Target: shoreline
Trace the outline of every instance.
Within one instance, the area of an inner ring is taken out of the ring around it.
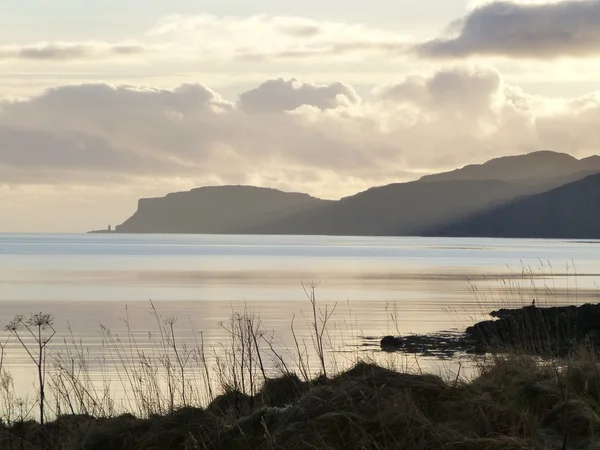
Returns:
[[[572,361],[569,370],[557,372],[532,360],[515,355],[483,364],[476,378],[447,380],[425,373],[407,373],[364,362],[331,377],[318,377],[305,382],[292,373],[265,380],[262,388],[252,396],[234,389],[218,395],[205,407],[183,407],[141,418],[128,414],[99,418],[88,414],[65,414],[43,425],[33,421],[15,422],[8,426],[0,423],[0,445],[4,448],[17,448],[25,450],[76,450],[82,448],[88,450],[121,449],[136,450],[241,449],[296,449],[321,448],[347,450],[370,448],[425,450],[436,448],[458,450],[509,450],[577,448],[592,448],[600,425],[595,406],[600,398],[600,380],[589,364],[597,361],[583,358]]]
[[[132,394],[129,409],[119,411],[114,399],[85,373],[86,357],[84,351],[56,361],[48,380],[57,404],[49,395],[41,406],[39,420],[32,402],[29,416],[19,416],[20,399],[10,396],[10,374],[3,367],[0,394],[9,401],[0,412],[0,448],[31,450],[99,450],[114,448],[137,450],[256,449],[326,448],[341,449],[387,448],[409,450],[439,448],[455,450],[557,448],[565,441],[575,448],[589,448],[600,429],[600,376],[598,359],[583,323],[598,326],[592,313],[600,312],[600,304],[542,308],[532,306],[490,312],[494,320],[478,322],[461,333],[449,331],[427,335],[387,336],[379,341],[382,352],[414,354],[416,367],[401,369],[391,359],[389,366],[366,359],[362,354],[328,349],[326,335],[332,311],[317,304],[312,285],[306,290],[314,313],[314,358],[309,361],[308,348],[297,342],[297,354],[289,361],[261,329],[259,316],[249,311],[234,313],[224,327],[230,334],[224,348],[231,348],[210,369],[202,346],[194,353],[177,344],[173,318],[164,318],[159,353],[150,353],[107,333],[118,369]],[[419,355],[453,359],[461,351],[474,363],[474,375],[465,378],[459,363],[458,371],[444,378],[421,370],[418,363]],[[19,319],[7,328],[15,333],[38,327],[42,342],[50,342],[54,332],[51,316],[39,315]],[[565,342],[548,340],[552,331],[571,323],[574,316],[585,322],[574,322],[577,339],[569,339],[568,359],[561,352],[535,354],[532,350],[560,349]],[[345,368],[335,371],[336,357],[351,363]],[[276,362],[277,374],[265,368],[267,357]],[[551,347],[531,345],[536,342],[550,343]],[[373,346],[377,337],[364,337]],[[490,339],[491,330],[503,332]],[[192,359],[198,363],[197,368],[187,365]],[[479,350],[470,353],[465,346]],[[265,338],[266,347],[257,343]]]

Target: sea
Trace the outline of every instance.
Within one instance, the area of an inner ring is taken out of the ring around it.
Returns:
[[[578,304],[598,301],[600,277],[600,242],[568,240],[494,239],[394,237],[269,236],[233,235],[128,235],[112,234],[0,234],[0,337],[4,343],[9,334],[4,328],[17,316],[29,317],[39,313],[51,315],[56,333],[47,348],[49,360],[72,345],[93,359],[106,359],[107,340],[112,339],[151,351],[157,344],[156,336],[165,325],[173,326],[179,345],[197,346],[200,339],[213,358],[226,347],[229,338],[228,323],[233,314],[245,312],[254,316],[277,350],[292,360],[299,343],[311,352],[314,342],[314,316],[310,299],[314,293],[318,323],[327,320],[326,343],[342,355],[376,358],[382,353],[376,343],[381,336],[461,331],[476,321],[487,318],[490,311],[503,307],[526,305],[535,300],[537,305]],[[14,338],[6,345],[3,366],[20,375],[14,377],[19,390],[27,390],[36,383],[32,362]]]

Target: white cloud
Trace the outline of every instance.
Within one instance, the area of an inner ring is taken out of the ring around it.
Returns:
[[[501,56],[515,58],[546,59],[561,57],[587,57],[600,55],[600,0],[570,0],[553,2],[507,1],[495,1],[478,6],[452,27],[459,29],[456,37],[435,39],[424,43],[416,47],[417,53],[423,56],[437,58],[458,58],[473,55]]]
[[[346,84],[339,82],[328,85],[320,85],[312,83],[303,83],[297,79],[291,79],[287,80],[281,78],[267,81],[256,88],[243,93],[240,97],[238,104],[241,109],[252,112],[273,112],[292,111],[302,106],[312,106],[323,110],[349,106],[357,104],[359,100],[358,96],[352,87]]]
[[[340,61],[357,60],[366,56],[377,56],[402,55],[407,49],[408,37],[402,34],[361,24],[321,21],[298,17],[260,15],[245,18],[225,17],[204,14],[194,16],[176,15],[165,17],[150,30],[124,42],[110,42],[94,41],[76,42],[62,41],[7,45],[0,46],[0,61],[51,63],[55,61],[82,62],[100,60],[116,60],[127,63],[143,61],[152,62],[171,61],[190,62],[227,62],[236,61],[247,64],[255,61],[276,60],[280,61],[335,58]],[[132,61],[132,55],[138,58]]]
[[[195,48],[202,51],[203,56],[215,57],[248,61],[270,59],[299,59],[321,57],[352,58],[358,55],[372,55],[401,54],[406,50],[409,39],[406,35],[392,31],[374,28],[360,23],[355,24],[342,22],[320,21],[299,17],[273,16],[262,15],[245,18],[229,17],[220,17],[205,14],[194,16],[173,15],[163,19],[146,35],[151,38],[166,39],[185,48]]]
[[[394,68],[405,59],[408,38],[403,34],[358,23],[337,22],[294,17],[265,15],[246,17],[234,17],[207,15],[167,16],[150,29],[133,31],[131,35],[118,41],[48,41],[0,45],[0,66],[8,83],[3,83],[0,95],[30,95],[45,87],[76,82],[90,82],[103,81],[121,83],[139,82],[170,86],[203,78],[213,86],[220,87],[228,83],[246,87],[273,77],[293,77],[300,74],[323,83],[338,79],[336,74],[355,74],[350,79],[354,81],[366,78],[370,84],[390,67]],[[372,67],[377,67],[382,73],[373,74]],[[14,79],[7,79],[7,75],[14,75]],[[369,65],[364,74],[365,63]]]

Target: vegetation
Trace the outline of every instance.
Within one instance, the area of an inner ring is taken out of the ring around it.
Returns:
[[[434,375],[401,373],[368,363],[359,363],[353,368],[330,379],[318,378],[307,383],[292,374],[270,380],[252,397],[235,390],[228,390],[210,403],[207,408],[183,407],[165,415],[154,415],[140,420],[129,414],[96,419],[88,415],[63,415],[44,425],[31,421],[17,421],[3,427],[0,447],[8,449],[242,449],[496,449],[527,449],[594,448],[600,428],[598,405],[600,401],[600,380],[595,359],[583,358],[566,369],[542,365],[529,358],[510,357],[496,359],[481,368],[481,374],[471,382],[456,381],[448,382]]]
[[[67,353],[59,354],[47,366],[45,349],[54,333],[51,318],[41,315],[8,324],[7,333],[24,347],[42,376],[37,399],[30,402],[16,397],[7,368],[1,366],[8,342],[3,339],[0,349],[0,449],[63,450],[137,449],[141,450],[258,449],[446,449],[450,450],[537,449],[596,449],[600,430],[600,368],[593,342],[578,344],[559,357],[532,357],[512,346],[511,351],[474,358],[475,375],[468,378],[458,375],[446,379],[430,374],[384,367],[353,353],[351,366],[335,360],[344,356],[329,350],[327,328],[334,309],[320,307],[314,294],[315,284],[306,287],[312,311],[306,323],[312,331],[312,343],[296,339],[294,348],[287,353],[280,352],[273,336],[263,330],[259,316],[251,310],[233,312],[228,322],[220,324],[230,338],[218,348],[205,349],[201,333],[196,348],[189,348],[177,338],[177,320],[163,317],[152,307],[160,331],[151,350],[137,344],[135,332],[121,338],[103,329],[108,355],[106,361],[119,374],[116,384],[93,376],[100,371],[89,358],[80,343],[72,342]],[[206,351],[212,351],[214,364],[208,362]],[[35,329],[28,340],[21,332]],[[40,413],[39,421],[33,420],[36,405]]]

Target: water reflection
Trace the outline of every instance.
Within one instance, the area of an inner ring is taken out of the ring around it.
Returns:
[[[232,311],[249,308],[260,314],[263,328],[277,337],[277,348],[286,355],[294,345],[290,324],[294,317],[297,337],[311,347],[308,304],[300,283],[312,280],[321,282],[316,292],[320,306],[338,307],[330,325],[329,345],[354,357],[358,350],[363,357],[384,358],[376,348],[360,348],[360,337],[393,334],[424,333],[463,328],[499,306],[529,304],[536,297],[539,305],[597,301],[596,281],[600,268],[596,243],[552,241],[461,239],[220,236],[138,236],[0,235],[0,325],[5,325],[14,315],[44,312],[54,315],[58,334],[52,351],[58,352],[74,340],[82,343],[93,360],[100,361],[107,356],[105,327],[122,339],[134,337],[138,348],[152,350],[156,343],[148,337],[159,330],[150,310],[150,298],[163,317],[178,317],[177,332],[182,343],[195,346],[200,331],[208,347],[215,347],[228,338],[218,323],[228,319]],[[7,364],[24,375],[16,378],[23,389],[30,387],[33,377],[27,375],[27,357],[12,343],[7,353]],[[127,320],[132,334],[128,334]]]

